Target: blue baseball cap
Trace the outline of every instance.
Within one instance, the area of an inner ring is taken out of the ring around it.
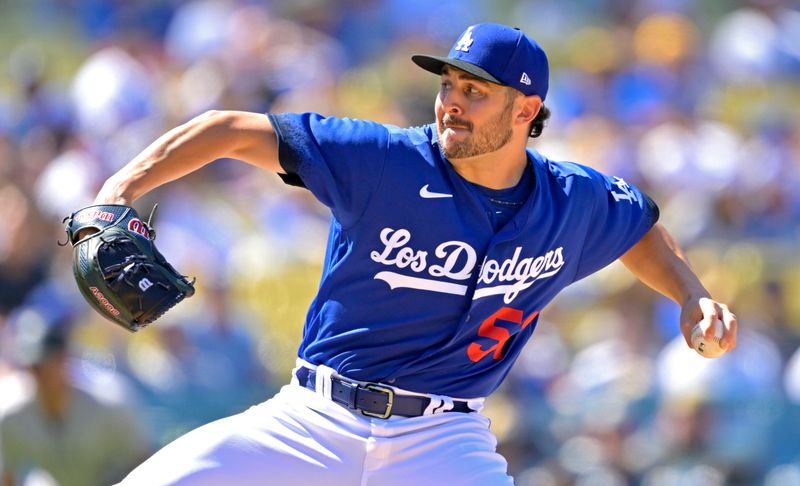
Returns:
[[[549,68],[546,54],[539,44],[519,29],[495,23],[479,23],[469,27],[463,32],[446,57],[423,55],[412,55],[412,61],[422,68],[435,74],[441,74],[443,66],[447,65],[455,67],[487,81],[517,89],[527,96],[537,95],[544,101],[548,90]]]
[[[57,316],[47,308],[23,307],[10,316],[11,325],[14,332],[14,342],[15,346],[14,355],[17,364],[21,366],[33,366],[41,363],[49,359],[56,354],[69,349],[70,333],[72,322],[71,317]]]

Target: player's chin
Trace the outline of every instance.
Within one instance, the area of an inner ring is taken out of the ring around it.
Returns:
[[[462,143],[452,143],[448,144],[442,144],[442,152],[447,159],[461,159],[470,157],[476,155],[474,148],[468,144]]]
[[[440,143],[442,151],[446,156],[450,157],[463,151],[462,148],[462,144],[456,143],[452,140],[441,140],[441,143]]]
[[[444,150],[457,150],[459,146],[467,143],[470,135],[469,131],[462,129],[457,129],[445,128],[440,134],[439,139]]]

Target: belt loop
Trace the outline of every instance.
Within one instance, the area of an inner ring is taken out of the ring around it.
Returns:
[[[454,409],[454,403],[452,398],[446,396],[431,394],[430,397],[430,402],[422,414],[427,416],[430,415],[438,414]]]
[[[299,378],[298,379],[299,372],[305,368],[302,364],[300,364],[298,359],[298,361],[292,371],[291,375],[291,379],[290,384],[295,385],[305,386],[304,382],[301,385]]]
[[[470,410],[476,412],[480,412],[483,410],[485,403],[485,399],[481,398],[477,398],[473,399],[467,400],[467,404]]]
[[[315,386],[315,390],[325,398],[329,400],[331,399],[332,380],[331,379],[335,371],[331,368],[324,365],[320,365],[316,367]]]
[[[292,371],[291,380],[291,384],[297,385],[305,387],[307,378],[309,373],[316,369],[316,365],[314,365],[306,361],[297,356],[295,366]]]
[[[442,403],[442,401],[439,396],[435,395],[431,395],[429,404],[423,412],[423,415],[427,416],[434,414],[436,409],[440,407]]]

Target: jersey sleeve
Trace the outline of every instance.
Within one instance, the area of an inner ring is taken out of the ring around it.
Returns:
[[[346,227],[357,221],[366,208],[371,196],[376,190],[385,165],[388,152],[389,132],[384,125],[370,121],[328,117],[312,113],[294,114],[268,114],[278,138],[279,161],[286,174],[281,176],[287,184],[305,187],[321,202],[330,208],[337,219]]]
[[[603,268],[621,256],[644,236],[647,231],[656,223],[659,217],[659,210],[656,204],[641,190],[618,177],[608,176],[589,168],[585,168],[591,182],[591,191],[594,203],[587,233],[575,280],[583,278]]]

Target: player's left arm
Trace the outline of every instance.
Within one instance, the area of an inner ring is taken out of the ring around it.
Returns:
[[[718,318],[724,322],[725,328],[721,343],[722,347],[729,351],[735,347],[738,327],[736,317],[726,305],[713,299],[690,266],[688,260],[679,246],[663,225],[656,223],[639,241],[620,257],[621,261],[637,278],[650,287],[681,305],[680,327],[687,344],[691,347],[691,332],[694,325],[702,320],[709,320],[712,324]]]

